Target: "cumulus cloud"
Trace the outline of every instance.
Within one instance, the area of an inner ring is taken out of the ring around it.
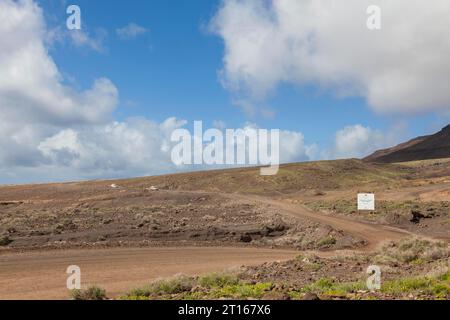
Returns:
[[[168,171],[173,168],[170,157],[170,136],[172,131],[184,125],[185,121],[170,118],[159,124],[143,118],[131,118],[123,122],[113,122],[106,125],[75,129],[66,129],[46,139],[39,144],[38,148],[54,168],[69,168],[77,174],[82,171],[86,177],[112,177],[117,176],[122,177]]]
[[[280,84],[289,83],[301,86],[313,84],[322,89],[330,90],[339,96],[363,96],[372,108],[379,112],[417,112],[449,110],[450,106],[450,92],[448,88],[450,69],[450,39],[447,35],[450,25],[450,3],[446,0],[435,0],[431,2],[420,0],[348,0],[344,2],[336,0],[225,0],[210,24],[212,31],[223,39],[225,46],[222,75],[224,86],[236,94],[249,96],[253,100],[262,100]],[[370,4],[381,7],[382,30],[370,31],[366,25],[368,16],[366,11]]]
[[[41,8],[31,0],[18,1],[0,0],[0,34],[0,123],[0,182],[23,182],[118,177],[164,172],[174,168],[170,160],[170,135],[173,130],[187,123],[171,117],[160,124],[143,118],[131,118],[121,122],[115,121],[112,115],[119,101],[119,91],[108,78],[96,78],[91,88],[81,91],[64,84],[64,79],[54,61],[48,53],[49,35]],[[76,38],[80,45],[86,45],[87,38],[81,33],[77,33],[81,38]]]
[[[40,7],[30,0],[17,1],[7,0],[0,0],[0,34],[0,126],[0,183],[6,183],[124,177],[162,173],[189,169],[175,166],[171,160],[171,135],[173,131],[186,125],[186,121],[171,117],[160,123],[143,118],[132,118],[122,121],[115,121],[112,115],[119,101],[119,91],[108,78],[97,78],[90,89],[78,90],[65,84],[64,79],[47,49],[49,42],[49,34]],[[304,144],[304,138],[301,133],[290,131],[282,131],[281,136],[282,161],[295,161],[309,158],[312,147]],[[224,122],[216,122],[215,125],[225,127]]]
[[[96,122],[104,120],[115,107],[118,99],[118,91],[111,81],[103,78],[97,79],[92,87],[85,91],[79,92],[62,84],[62,77],[56,65],[49,55],[44,44],[45,26],[40,8],[31,1],[14,2],[7,0],[1,0],[0,5],[0,21],[5,22],[0,25],[1,36],[0,41],[0,108],[3,123],[7,122],[8,118],[12,118],[16,121],[27,121],[31,119],[51,124],[92,121]]]
[[[318,146],[315,144],[306,144],[304,135],[300,132],[295,131],[281,130],[280,133],[280,163],[290,163],[295,162],[308,161],[316,159],[318,150]]]
[[[45,46],[46,28],[41,10],[33,1],[20,1],[0,0],[0,35],[0,102],[0,146],[2,150],[0,154],[0,165],[11,165],[34,166],[43,161],[42,154],[34,147],[43,139],[63,126],[91,123],[99,123],[110,121],[112,111],[116,106],[118,99],[118,91],[112,82],[105,78],[96,79],[92,87],[83,91],[78,91],[61,83],[63,79],[56,65],[49,55]]]
[[[377,150],[392,146],[399,142],[401,128],[393,128],[387,133],[358,124],[356,125],[348,126],[336,132],[335,137],[334,144],[331,150],[324,150],[324,158],[341,158],[345,159],[350,158],[362,158],[367,156]]]
[[[148,32],[149,30],[132,22],[125,26],[116,30],[116,32],[119,37],[120,38],[124,40],[132,39],[144,34]]]
[[[317,157],[318,147],[316,144],[307,144],[304,136],[301,132],[288,130],[279,130],[279,159],[280,163],[288,163],[306,161],[312,160]],[[242,128],[244,131],[248,129],[261,129],[255,124],[251,123],[247,123]]]
[[[95,79],[90,89],[78,90],[63,83],[64,79],[46,47],[48,34],[41,10],[32,0],[15,1],[0,0],[0,34],[0,129],[0,183],[87,179],[98,178],[115,178],[163,173],[189,169],[175,166],[171,160],[171,135],[174,130],[188,125],[185,120],[169,118],[160,123],[143,118],[132,118],[116,122],[112,116],[119,100],[119,91],[110,79],[102,78]],[[391,143],[392,138],[372,129],[357,125],[345,128],[337,133],[335,145],[327,155],[331,157],[364,156],[375,148],[385,147]],[[316,145],[307,143],[303,134],[296,131],[280,130],[280,159],[282,163],[317,159],[321,152]],[[217,121],[212,125],[222,130],[226,129],[225,122]],[[252,124],[245,124],[242,129],[257,127]]]

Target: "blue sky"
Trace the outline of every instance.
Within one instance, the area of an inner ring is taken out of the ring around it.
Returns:
[[[256,122],[261,127],[300,130],[309,141],[325,146],[331,142],[336,131],[348,125],[359,124],[382,130],[388,130],[393,124],[400,122],[408,124],[404,137],[412,137],[433,132],[443,123],[436,114],[408,114],[380,115],[370,109],[363,98],[338,98],[332,94],[322,92],[313,86],[303,88],[290,84],[280,85],[263,104],[271,107],[274,115],[268,118],[258,115],[249,115],[234,105],[232,95],[222,86],[218,75],[221,69],[224,49],[223,40],[208,31],[208,24],[220,6],[220,1],[203,0],[189,1],[156,1],[136,0],[130,1],[87,0],[75,2],[82,10],[83,27],[93,34],[98,27],[104,29],[109,33],[104,41],[105,53],[66,45],[56,45],[51,53],[62,72],[75,78],[79,87],[88,87],[97,76],[106,76],[120,89],[120,104],[116,114],[118,119],[139,115],[159,121],[174,116],[192,121],[201,120],[211,124],[213,120],[222,120],[231,128],[239,127],[246,121]],[[50,26],[64,25],[67,16],[65,12],[66,2],[40,0]],[[150,30],[148,34],[133,40],[123,41],[116,36],[115,30],[133,22]]]
[[[220,69],[223,49],[219,38],[207,34],[205,28],[218,4],[212,1],[177,2],[163,1],[134,1],[130,4],[124,1],[81,1],[76,3],[81,7],[83,22],[90,31],[102,27],[109,32],[104,44],[106,49],[103,53],[78,49],[66,45],[58,46],[51,52],[60,68],[69,74],[75,76],[80,85],[88,87],[97,76],[102,75],[112,80],[120,90],[121,104],[116,114],[120,118],[137,115],[141,115],[161,121],[170,116],[182,117],[189,120],[200,119],[210,120],[221,119],[227,121],[242,120],[242,114],[235,108],[230,108],[229,96],[219,83],[217,73]],[[134,22],[150,30],[149,33],[133,40],[123,41],[117,38],[115,30],[130,23]],[[64,4],[59,9],[45,1],[41,1],[47,13],[62,12],[55,24],[64,24],[67,16],[64,11]],[[132,107],[125,107],[127,101],[132,102]],[[177,9],[173,10],[175,2]]]
[[[117,154],[117,142],[99,133],[117,130],[123,135],[150,139],[164,135],[163,124],[171,118],[170,126],[191,126],[194,120],[201,120],[211,128],[218,120],[229,128],[241,128],[250,123],[261,128],[285,130],[286,150],[296,150],[286,161],[298,161],[358,157],[416,136],[436,132],[449,122],[450,93],[445,88],[450,63],[444,58],[450,49],[440,32],[449,29],[445,19],[440,19],[450,8],[446,2],[418,9],[428,10],[435,29],[425,28],[427,21],[402,13],[400,3],[387,8],[384,28],[378,33],[368,33],[365,26],[366,15],[364,1],[351,0],[352,4],[340,11],[325,5],[318,13],[305,1],[276,2],[259,0],[133,1],[82,0],[76,1],[25,0],[19,4],[9,0],[0,0],[5,6],[4,13],[7,17],[9,9],[31,14],[33,23],[24,24],[19,15],[15,26],[3,26],[11,37],[6,39],[5,48],[17,47],[17,53],[32,49],[18,39],[32,39],[44,47],[45,52],[31,52],[30,65],[54,64],[56,71],[25,69],[32,79],[47,79],[51,85],[37,81],[28,88],[20,85],[25,79],[18,79],[13,103],[7,102],[0,105],[8,116],[0,120],[13,126],[4,128],[5,134],[19,137],[1,142],[8,146],[0,160],[0,182],[26,182],[153,174],[177,171],[164,163],[169,159],[157,150],[136,151],[145,161],[157,157],[159,165],[147,169],[143,163],[128,163],[124,158],[109,167],[97,168],[102,156]],[[81,7],[82,29],[78,38],[66,28],[66,8],[70,3]],[[91,120],[79,115],[76,106],[85,103],[85,95],[93,90],[86,108],[104,102],[105,108]],[[146,31],[128,39],[119,36],[118,30],[132,24]],[[145,126],[161,127],[145,134],[142,128],[129,120],[136,117],[146,120]],[[38,91],[58,92],[44,102],[39,93],[30,98],[29,90]],[[0,70],[11,70],[11,59],[0,60]],[[67,98],[68,106],[58,110],[57,102]],[[139,147],[160,149],[164,142]],[[106,79],[100,89],[94,87],[97,79]],[[388,0],[374,0],[384,9]],[[304,37],[315,38],[311,48]],[[395,31],[406,27],[401,39]],[[328,11],[329,22],[319,18]],[[56,173],[49,177],[41,172],[49,170]],[[19,117],[23,106],[27,117]],[[0,104],[2,100],[2,85],[0,81]],[[310,21],[306,27],[301,21]],[[433,55],[442,51],[442,57]],[[244,106],[251,106],[251,113]]]

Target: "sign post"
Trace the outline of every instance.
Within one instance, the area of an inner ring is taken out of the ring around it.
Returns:
[[[375,195],[373,194],[365,193],[361,193],[359,194],[358,195],[358,211],[375,211]]]

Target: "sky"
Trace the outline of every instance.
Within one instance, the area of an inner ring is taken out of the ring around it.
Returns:
[[[378,149],[391,146],[417,136],[436,132],[450,122],[450,39],[447,35],[450,25],[450,3],[446,0],[425,1],[421,0],[348,0],[345,7],[337,0],[215,0],[135,0],[127,1],[87,0],[70,2],[61,0],[0,0],[0,179],[0,183],[7,184],[141,176],[183,171],[193,168],[175,166],[170,158],[171,132],[178,128],[191,128],[194,121],[203,121],[205,127],[234,128],[254,127],[281,130],[281,161],[288,162],[363,157]],[[68,30],[66,9],[73,3],[81,8],[81,30]],[[367,7],[376,3],[381,9],[381,30],[368,30],[366,23],[368,18]]]

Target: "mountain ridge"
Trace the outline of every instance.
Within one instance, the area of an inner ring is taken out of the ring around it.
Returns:
[[[425,136],[420,136],[390,148],[379,150],[364,158],[363,161],[369,162],[388,163],[404,162],[422,160],[427,160],[445,158],[450,158],[450,123],[440,131],[434,134]]]

